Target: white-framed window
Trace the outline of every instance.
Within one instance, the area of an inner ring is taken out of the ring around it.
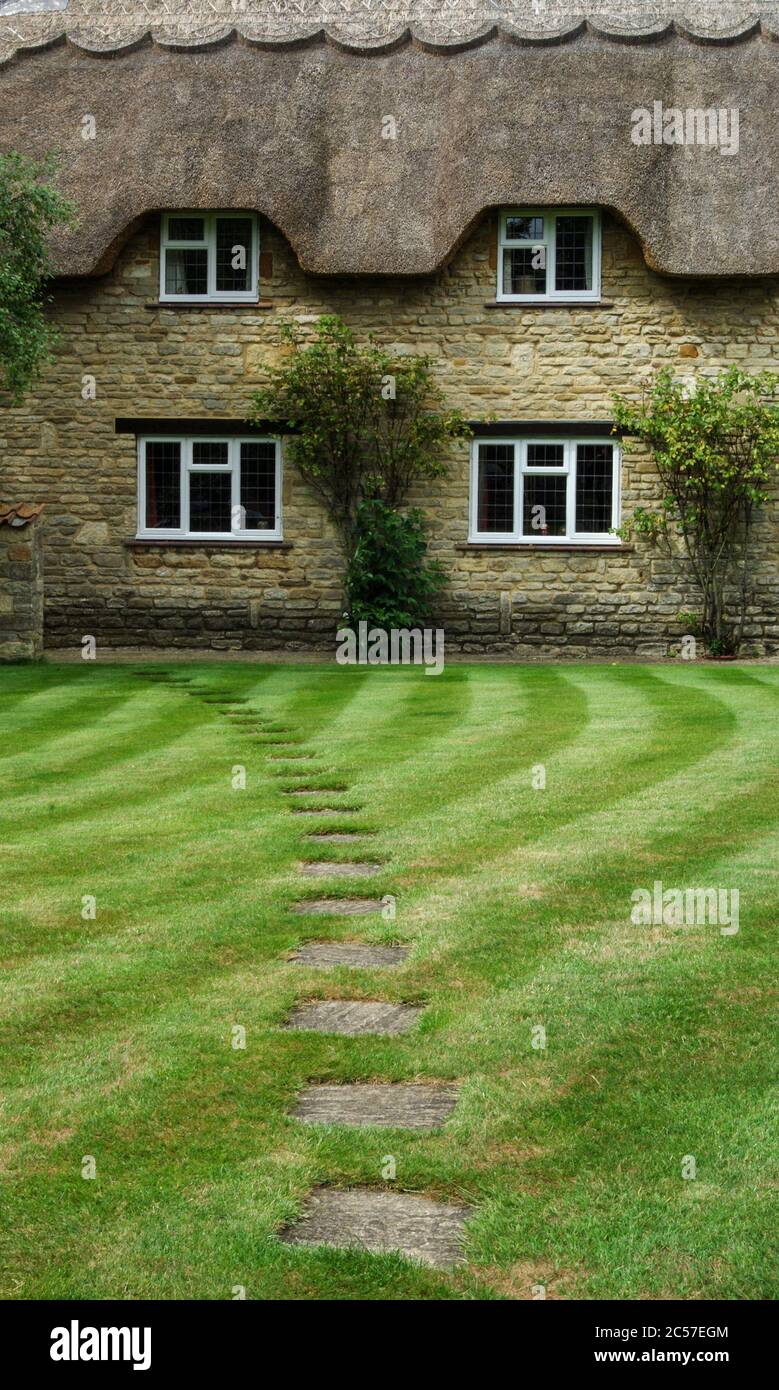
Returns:
[[[620,521],[620,450],[612,440],[604,438],[546,437],[540,435],[523,438],[477,438],[472,442],[470,540],[483,543],[554,544],[573,542],[584,544],[619,544],[619,537],[609,533]]]
[[[499,217],[498,277],[497,299],[502,301],[535,302],[598,301],[601,291],[601,218],[598,209],[559,208],[505,209]]]
[[[256,213],[229,212],[165,212],[161,217],[160,302],[212,302],[256,301],[258,297],[259,235]]]
[[[138,439],[138,536],[222,540],[256,539],[260,540],[281,539],[281,448],[279,439],[256,437],[184,437],[156,435]]]

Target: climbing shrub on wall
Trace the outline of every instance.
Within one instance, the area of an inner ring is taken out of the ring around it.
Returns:
[[[615,423],[628,434],[623,451],[635,450],[637,440],[652,451],[663,493],[658,510],[639,509],[620,531],[625,537],[633,531],[655,544],[663,544],[687,566],[701,594],[700,632],[712,656],[736,654],[742,642],[753,586],[752,528],[756,512],[768,502],[768,488],[779,461],[779,378],[769,372],[751,376],[733,365],[715,377],[698,377],[692,389],[685,383],[674,380],[669,369],[662,371],[639,405],[619,395],[614,398]]]
[[[50,271],[48,236],[53,227],[74,221],[74,207],[50,184],[57,169],[52,157],[38,163],[18,153],[0,153],[0,395],[17,405],[51,354],[56,336],[46,317],[46,281]]]
[[[361,344],[340,317],[326,314],[319,319],[313,339],[289,324],[281,331],[290,351],[286,363],[268,372],[268,381],[253,397],[251,419],[284,422],[290,431],[285,453],[323,502],[342,539],[352,596],[357,595],[358,574],[365,574],[369,551],[376,558],[380,547],[385,574],[389,572],[389,546],[398,545],[398,563],[392,585],[393,603],[404,604],[398,590],[402,579],[400,559],[421,543],[421,514],[404,524],[389,517],[403,506],[414,482],[438,478],[445,472],[444,449],[449,440],[468,437],[471,431],[459,412],[448,409],[433,377],[431,358],[419,355],[394,356],[372,338]],[[415,594],[407,592],[408,605],[416,606],[424,569],[414,571]],[[365,530],[365,543],[359,560],[356,556]]]

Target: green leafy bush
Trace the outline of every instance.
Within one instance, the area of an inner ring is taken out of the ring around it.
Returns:
[[[49,232],[59,224],[71,224],[74,220],[74,208],[48,181],[55,176],[56,164],[52,156],[39,163],[16,152],[0,154],[0,392],[16,406],[50,357],[57,335],[44,314],[48,298],[45,289],[50,270],[48,240]]]
[[[347,560],[351,558],[359,533],[357,514],[361,501],[377,496],[392,507],[401,507],[414,481],[434,479],[445,474],[444,449],[451,440],[469,437],[471,432],[459,411],[447,408],[428,357],[408,354],[395,357],[371,338],[362,345],[338,315],[322,315],[312,338],[294,325],[282,325],[281,336],[291,350],[283,365],[267,371],[267,384],[253,396],[251,419],[284,422],[290,431],[285,454],[324,503],[341,539]]]
[[[615,423],[652,452],[663,493],[660,511],[651,512],[639,507],[620,534],[632,531],[653,543],[666,543],[669,555],[683,558],[701,594],[700,632],[712,656],[738,653],[753,592],[751,534],[755,513],[767,503],[779,456],[779,377],[767,372],[752,377],[733,365],[714,378],[698,377],[692,389],[674,379],[669,369],[662,371],[640,404],[615,395],[614,404]],[[622,446],[628,453],[637,447],[627,439]]]
[[[361,502],[356,511],[357,542],[347,569],[346,588],[349,616],[353,626],[362,620],[385,629],[422,626],[429,618],[432,605],[445,580],[443,568],[438,562],[426,560],[427,543],[424,534],[424,518],[418,509],[402,514],[377,497]]]

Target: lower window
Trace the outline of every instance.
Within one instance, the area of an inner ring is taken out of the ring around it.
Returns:
[[[473,446],[470,540],[525,543],[619,542],[610,532],[619,524],[619,450],[610,440],[563,438],[518,438],[512,439],[475,439]]]
[[[280,441],[265,438],[147,437],[139,440],[139,536],[161,536],[208,539],[281,539],[280,485],[281,481]]]

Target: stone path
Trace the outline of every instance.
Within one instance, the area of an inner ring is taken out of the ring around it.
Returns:
[[[299,1220],[279,1235],[286,1244],[363,1250],[373,1253],[396,1252],[435,1268],[446,1269],[463,1262],[464,1227],[471,1209],[463,1205],[431,1200],[423,1195],[368,1188],[339,1189],[321,1186],[310,1193]],[[299,1097],[292,1115],[305,1124],[421,1131],[439,1130],[456,1106],[458,1087],[450,1083],[393,1083],[364,1081],[335,1084],[317,1082],[306,1087]],[[282,1026],[288,1030],[357,1037],[365,1035],[397,1036],[414,1027],[423,1009],[419,1005],[349,999],[301,1002],[294,1007]],[[290,751],[303,742],[295,730],[241,708],[250,703],[248,696],[193,683],[191,679],[163,672],[150,676],[159,684],[184,691],[225,717],[249,741],[278,751],[265,753],[270,762],[281,764],[312,760],[316,754],[308,750]],[[323,941],[303,943],[289,958],[291,964],[320,970],[338,968],[399,969],[410,954],[411,947]],[[292,911],[303,915],[353,916],[381,912],[381,898],[321,898],[292,903]],[[297,867],[302,878],[368,878],[380,872],[383,864],[371,860],[329,861],[300,860]],[[306,832],[308,843],[353,843],[370,836],[374,831],[341,830]],[[292,815],[321,818],[352,816],[361,806],[289,806]],[[288,797],[328,797],[349,791],[345,784],[327,787],[297,786],[279,788]],[[273,769],[276,776],[290,775],[291,767]]]
[[[319,969],[326,969],[340,965],[358,968],[392,968],[401,965],[410,953],[411,947],[395,946],[376,946],[358,943],[344,943],[312,942],[304,945],[289,958],[295,963]]]
[[[325,1187],[315,1189],[308,1198],[299,1223],[283,1232],[280,1237],[285,1243],[309,1246],[322,1244],[343,1249],[361,1249],[375,1253],[399,1252],[408,1257],[437,1268],[448,1268],[464,1261],[462,1242],[465,1222],[471,1211],[468,1207],[433,1201],[414,1194],[378,1191],[366,1188],[342,1190]]]
[[[298,1222],[281,1234],[286,1243],[363,1249],[377,1253],[394,1251],[438,1268],[448,1268],[463,1261],[462,1240],[469,1208],[393,1191],[319,1189],[311,1193]],[[457,1103],[456,1085],[361,1082],[340,1084],[312,1083],[300,1096],[293,1116],[308,1124],[429,1131],[440,1128]],[[418,1006],[377,1001],[331,1000],[299,1003],[284,1024],[288,1029],[354,1036],[366,1034],[398,1035],[412,1028],[423,1010]],[[410,953],[410,947],[376,946],[366,943],[309,942],[289,957],[292,963],[318,970],[341,966],[372,969],[400,967]],[[381,898],[322,898],[292,903],[292,910],[303,915],[353,916],[381,912]],[[298,866],[302,878],[364,878],[377,874],[383,866],[375,861],[301,861]],[[363,838],[361,831],[308,832],[307,841],[350,844]],[[348,789],[303,786],[283,789],[290,797],[325,796]],[[336,816],[343,813],[334,807],[290,808],[293,815]]]
[[[324,1033],[357,1036],[369,1034],[392,1035],[405,1033],[415,1024],[422,1011],[421,1007],[377,1001],[334,1000],[303,1003],[293,1009],[284,1025],[287,1029],[299,1031],[315,1031]]]
[[[297,1118],[311,1124],[343,1125],[349,1127],[371,1126],[417,1130],[439,1129],[456,1105],[457,1088],[452,1085],[357,1083],[336,1085],[320,1084],[309,1086],[301,1095],[292,1113]]]

